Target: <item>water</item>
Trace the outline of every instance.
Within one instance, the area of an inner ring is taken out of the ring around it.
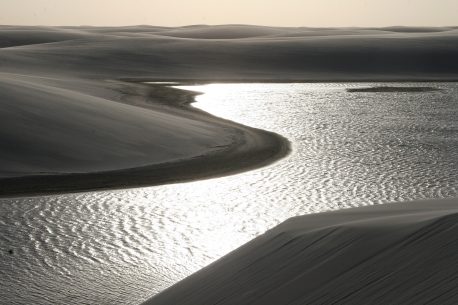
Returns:
[[[444,91],[427,93],[346,93],[345,87],[363,87],[368,84],[229,84],[192,87],[207,93],[199,97],[196,106],[212,113],[244,124],[277,132],[291,140],[294,150],[290,156],[268,167],[228,177],[165,186],[31,198],[0,199],[0,304],[137,304],[291,216],[328,210],[414,199],[458,197],[458,83],[402,84],[441,87]]]

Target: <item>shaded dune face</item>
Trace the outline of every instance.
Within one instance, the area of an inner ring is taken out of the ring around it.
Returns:
[[[234,25],[228,25],[226,26],[209,26],[205,27],[203,26],[180,28],[163,31],[157,34],[165,36],[185,38],[204,39],[235,39],[246,38],[263,37],[275,35],[281,35],[285,33],[284,29],[270,27]]]
[[[292,79],[315,80],[343,80],[362,79],[366,80],[431,79],[458,78],[458,30],[454,28],[414,28],[404,27],[382,28],[346,28],[342,29],[282,28],[236,25],[221,26],[195,26],[176,28],[166,28],[145,26],[114,28],[83,27],[79,28],[0,28],[0,43],[11,48],[0,49],[0,59],[3,71],[13,72],[25,69],[32,74],[68,74],[95,77],[145,77],[157,79],[171,78],[240,79]]]
[[[41,84],[17,76],[3,75],[0,78],[0,114],[1,120],[0,137],[2,144],[0,155],[1,160],[0,177],[20,176],[27,174],[46,174],[102,171],[142,166],[170,162],[203,154],[207,152],[210,147],[218,145],[223,146],[230,143],[229,137],[219,136],[222,132],[220,127],[214,124],[207,123],[158,110],[136,107],[66,89]]]
[[[117,27],[38,27],[0,26],[0,121],[2,125],[0,136],[3,146],[0,152],[0,178],[42,174],[96,172],[161,164],[193,159],[244,144],[244,153],[251,152],[253,162],[257,162],[255,147],[247,138],[259,140],[261,132],[230,123],[186,114],[186,110],[172,112],[156,105],[147,109],[130,105],[121,100],[127,95],[152,102],[150,92],[130,92],[129,84],[115,85],[107,89],[111,80],[121,79],[146,80],[265,80],[269,81],[312,80],[412,80],[433,79],[446,80],[458,78],[458,30],[454,28],[322,28],[285,28],[237,25],[206,26],[196,25],[176,28],[147,26]],[[262,162],[274,155],[272,134],[263,133],[264,142],[271,142]],[[160,101],[162,97],[156,97],[154,102]]]
[[[19,46],[40,44],[57,42],[76,39],[86,39],[96,35],[78,30],[61,29],[42,27],[0,27],[0,48],[16,47]]]
[[[381,207],[359,208],[328,213],[297,217],[289,220],[153,298],[144,305],[187,304],[340,304],[456,304],[457,298],[455,289],[458,284],[457,276],[458,244],[456,240],[458,213],[455,200],[424,202],[389,205]]]

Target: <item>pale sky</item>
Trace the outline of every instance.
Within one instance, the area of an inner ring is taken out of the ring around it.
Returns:
[[[458,0],[179,0],[16,0],[0,0],[0,24],[21,25],[131,25],[146,24],[168,26],[175,26],[195,24],[251,24],[281,26],[299,26],[322,27],[345,26],[381,26],[400,25],[437,26],[458,25]]]

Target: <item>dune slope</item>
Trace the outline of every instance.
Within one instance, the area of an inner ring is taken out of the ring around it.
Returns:
[[[126,27],[40,27],[0,26],[0,141],[4,144],[0,150],[0,195],[69,190],[104,187],[154,184],[215,175],[263,165],[288,153],[288,142],[280,136],[221,120],[185,106],[192,99],[191,95],[132,82],[169,80],[191,83],[197,81],[274,81],[429,80],[458,80],[458,29],[453,27],[433,28],[286,28],[240,25],[224,25],[214,26],[198,25],[175,28],[142,25]],[[135,174],[127,179],[127,170],[136,168]],[[96,173],[99,178],[90,180],[88,175]],[[110,171],[110,179],[101,175]]]
[[[0,153],[2,161],[0,168],[0,195],[39,194],[43,193],[156,184],[214,176],[263,165],[288,153],[287,141],[276,135],[213,117],[206,113],[188,107],[187,103],[193,100],[195,93],[144,84],[135,84],[117,81],[102,81],[65,78],[34,77],[0,72],[0,111],[1,123],[0,138],[3,144]]]
[[[31,172],[38,173],[67,173],[99,171],[141,166],[174,161],[184,158],[188,158],[208,153],[210,147],[223,147],[231,144],[230,134],[224,131],[223,127],[163,111],[159,109],[146,109],[116,102],[69,90],[40,84],[16,76],[0,75],[1,106],[2,124],[8,127],[0,129],[0,137],[4,145],[0,151],[3,166],[0,179],[7,173],[20,176]]]
[[[458,264],[458,243],[456,239],[458,232],[458,200],[453,200],[393,204],[381,206],[359,208],[293,218],[289,220],[151,299],[144,305],[181,304],[322,304],[456,304],[458,300],[456,292]]]
[[[28,74],[61,74],[95,78],[141,77],[151,79],[177,79],[244,80],[255,79],[278,80],[376,80],[431,79],[442,80],[458,78],[458,30],[454,28],[417,28],[399,27],[375,29],[371,28],[316,29],[308,28],[281,28],[237,25],[220,26],[198,26],[175,28],[164,28],[143,26],[118,28],[56,28],[46,29],[22,28],[0,28],[0,45],[10,46],[0,50],[0,60],[2,71],[14,73],[26,69]],[[11,39],[13,31],[17,33],[17,39]],[[24,35],[30,38],[24,42]]]

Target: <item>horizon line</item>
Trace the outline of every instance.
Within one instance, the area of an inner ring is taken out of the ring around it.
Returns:
[[[458,28],[458,25],[411,25],[402,25],[398,24],[382,26],[366,26],[360,25],[338,26],[309,26],[305,25],[299,26],[274,25],[239,23],[222,23],[220,24],[197,24],[179,25],[171,26],[165,25],[143,24],[136,24],[114,25],[92,25],[88,24],[72,25],[54,25],[36,24],[32,25],[20,24],[0,24],[0,26],[8,26],[12,27],[16,26],[21,27],[114,27],[112,28],[121,27],[150,27],[173,28],[200,27],[236,26],[266,27],[275,28],[298,28],[321,29],[346,29],[350,28],[361,29],[372,29],[395,28]]]

